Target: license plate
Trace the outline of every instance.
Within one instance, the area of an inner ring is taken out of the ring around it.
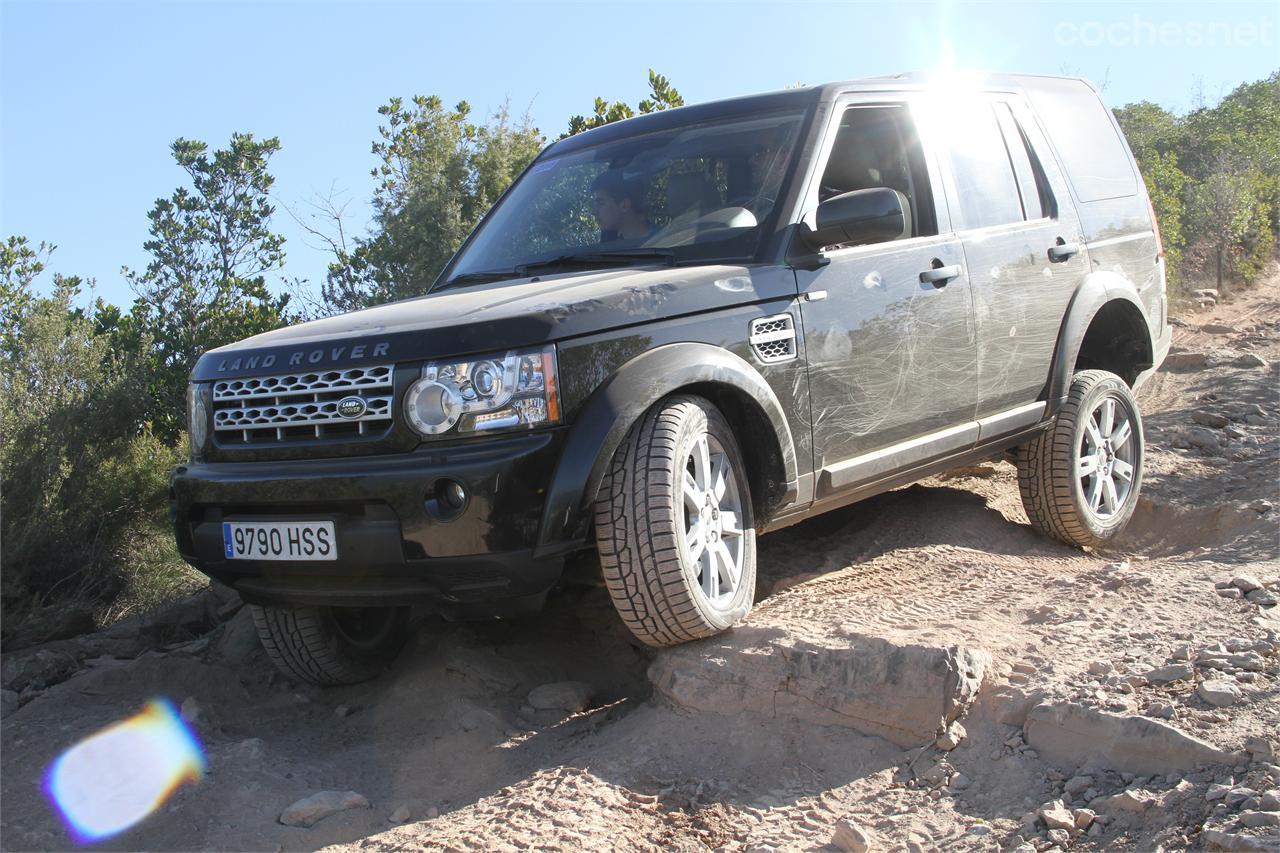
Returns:
[[[223,530],[225,555],[227,559],[291,561],[333,561],[338,559],[333,521],[307,521],[303,522],[223,522]]]

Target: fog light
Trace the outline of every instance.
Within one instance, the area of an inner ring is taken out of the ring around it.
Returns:
[[[441,521],[450,521],[460,516],[468,504],[469,496],[464,486],[453,479],[443,478],[436,481],[427,495],[425,507],[430,516]]]
[[[462,508],[466,502],[466,493],[462,485],[456,482],[450,481],[442,490],[442,502],[452,509],[457,510]]]

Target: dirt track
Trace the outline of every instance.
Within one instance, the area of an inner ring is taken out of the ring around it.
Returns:
[[[1214,782],[1248,783],[1259,795],[1280,783],[1280,772],[1252,735],[1280,747],[1280,612],[1219,594],[1214,585],[1245,573],[1280,586],[1280,280],[1274,279],[1227,305],[1185,316],[1168,367],[1143,393],[1149,451],[1143,502],[1125,541],[1108,554],[1085,554],[1041,539],[1026,525],[1010,464],[990,463],[897,491],[761,539],[761,601],[743,629],[665,662],[668,673],[690,658],[804,645],[841,650],[861,635],[924,648],[956,646],[984,651],[991,659],[961,747],[947,754],[924,743],[908,750],[848,725],[822,724],[793,715],[741,713],[731,701],[713,712],[677,707],[645,677],[654,655],[631,644],[599,588],[570,588],[538,616],[506,623],[425,626],[388,676],[366,686],[322,691],[290,684],[271,672],[243,611],[205,638],[129,658],[110,655],[108,640],[68,641],[45,652],[71,659],[49,689],[29,676],[21,707],[2,720],[3,849],[66,849],[72,845],[38,788],[46,766],[63,748],[157,696],[199,704],[196,726],[209,754],[209,773],[138,827],[98,846],[107,849],[311,849],[331,844],[361,849],[566,847],[815,849],[831,843],[842,818],[875,835],[878,849],[972,848],[1039,847],[1189,847],[1275,842],[1276,827],[1241,831],[1234,821],[1244,805],[1205,799]],[[1239,757],[1240,764],[1142,776],[1040,755],[1022,741],[1028,708],[1079,707],[1161,720]],[[281,826],[276,819],[293,801],[324,789],[358,791],[373,805],[328,817],[309,829]],[[1261,665],[1229,674],[1243,694],[1231,707],[1213,708],[1195,693],[1213,667],[1218,642],[1226,652],[1257,647]],[[569,680],[590,683],[596,696],[583,714],[531,710],[524,697],[539,684]],[[1054,798],[1101,814],[1100,832],[1054,835],[1030,813]],[[1161,686],[1143,675],[1180,659],[1183,645],[1196,675]],[[5,656],[5,684],[28,663],[39,650]],[[1154,805],[1135,811],[1106,798],[1126,790]],[[1062,789],[1079,772],[1091,776],[1094,796]],[[387,819],[402,804],[411,817],[400,827]]]

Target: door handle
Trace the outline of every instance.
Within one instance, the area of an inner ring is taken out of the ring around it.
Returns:
[[[960,265],[942,265],[940,260],[934,259],[932,268],[919,274],[919,282],[932,284],[936,288],[945,287],[949,280],[960,276],[962,271]]]
[[[1048,249],[1048,257],[1051,262],[1062,262],[1066,261],[1080,251],[1080,244],[1075,242],[1067,243],[1062,238],[1058,238],[1057,243]]]

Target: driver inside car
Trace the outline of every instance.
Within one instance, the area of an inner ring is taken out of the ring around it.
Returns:
[[[654,227],[645,214],[642,191],[636,182],[627,182],[619,170],[609,170],[598,176],[592,184],[592,212],[600,228],[600,243],[608,243],[618,241],[642,241],[653,233]]]

